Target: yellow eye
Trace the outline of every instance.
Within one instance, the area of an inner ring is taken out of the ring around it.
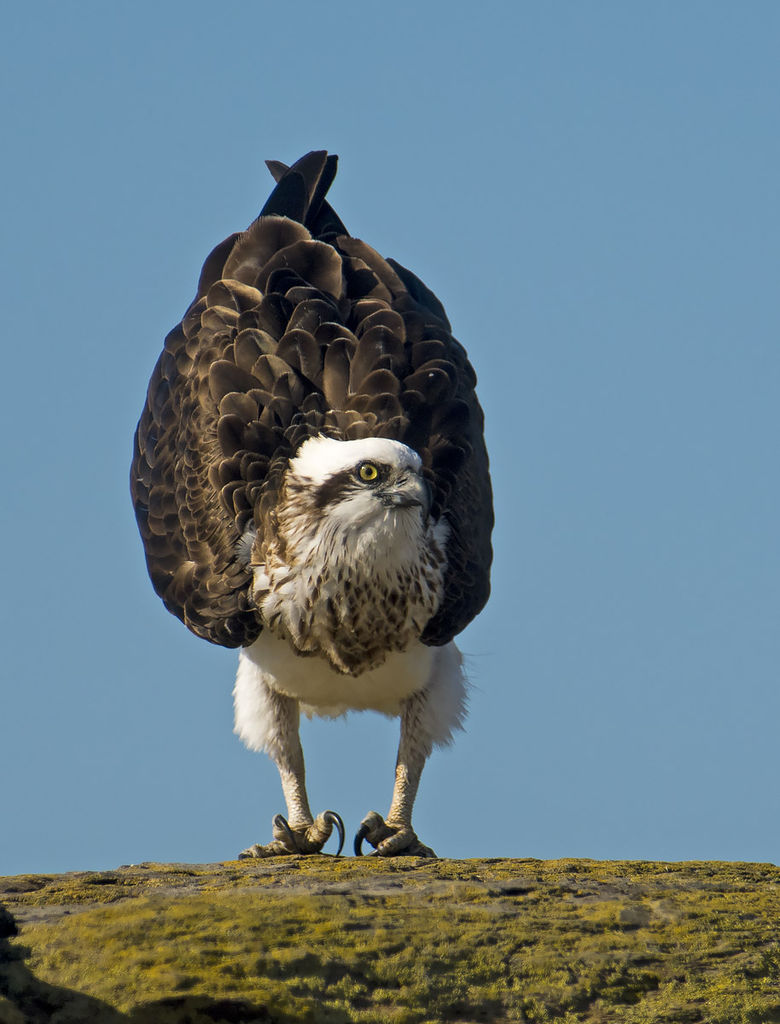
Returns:
[[[379,476],[379,470],[375,464],[368,462],[362,462],[357,469],[357,474],[360,480],[366,483],[371,483],[376,482]]]

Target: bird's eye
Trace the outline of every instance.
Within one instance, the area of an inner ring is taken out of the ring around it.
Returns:
[[[363,462],[358,466],[357,471],[358,478],[363,482],[368,483],[373,483],[377,481],[379,477],[379,470],[377,466],[370,462]]]

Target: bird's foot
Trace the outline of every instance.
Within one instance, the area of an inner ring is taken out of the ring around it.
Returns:
[[[331,834],[335,825],[339,838],[339,845],[336,856],[340,854],[344,843],[345,831],[343,821],[337,813],[329,810],[319,815],[312,823],[294,827],[279,813],[273,818],[273,842],[263,845],[257,843],[239,853],[239,859],[262,858],[289,855],[302,855],[319,853]]]
[[[354,841],[354,851],[356,856],[362,856],[362,843],[365,838],[374,848],[369,856],[414,856],[436,858],[434,851],[420,842],[411,826],[402,824],[397,825],[389,824],[378,812],[372,811],[363,820]]]

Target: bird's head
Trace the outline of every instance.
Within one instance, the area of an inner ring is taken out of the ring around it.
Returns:
[[[286,478],[287,493],[293,502],[297,499],[308,507],[309,514],[322,518],[341,531],[363,530],[382,525],[391,530],[422,526],[426,522],[430,504],[430,492],[422,474],[422,465],[419,455],[407,446],[395,440],[373,437],[358,440],[344,441],[318,436],[306,440],[290,463]]]

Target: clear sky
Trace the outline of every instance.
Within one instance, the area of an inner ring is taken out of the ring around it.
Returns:
[[[216,242],[251,222],[271,189],[264,158],[290,162],[311,148],[328,148],[342,160],[330,199],[351,232],[411,268],[438,293],[479,374],[496,495],[494,592],[487,610],[462,636],[473,684],[468,730],[426,767],[414,818],[421,839],[446,856],[780,860],[778,777],[780,554],[779,398],[780,394],[780,7],[775,3],[487,2],[139,2],[44,3],[9,6],[0,43],[3,106],[2,215],[2,683],[0,710],[0,873],[98,868],[146,860],[215,861],[270,836],[270,818],[284,807],[276,771],[266,756],[248,753],[232,733],[231,692],[237,655],[199,641],[164,610],[147,579],[126,485],[132,435],[162,339],[190,302],[202,260]],[[389,806],[398,724],[370,714],[303,726],[312,806],[339,810],[352,834],[366,811]]]

